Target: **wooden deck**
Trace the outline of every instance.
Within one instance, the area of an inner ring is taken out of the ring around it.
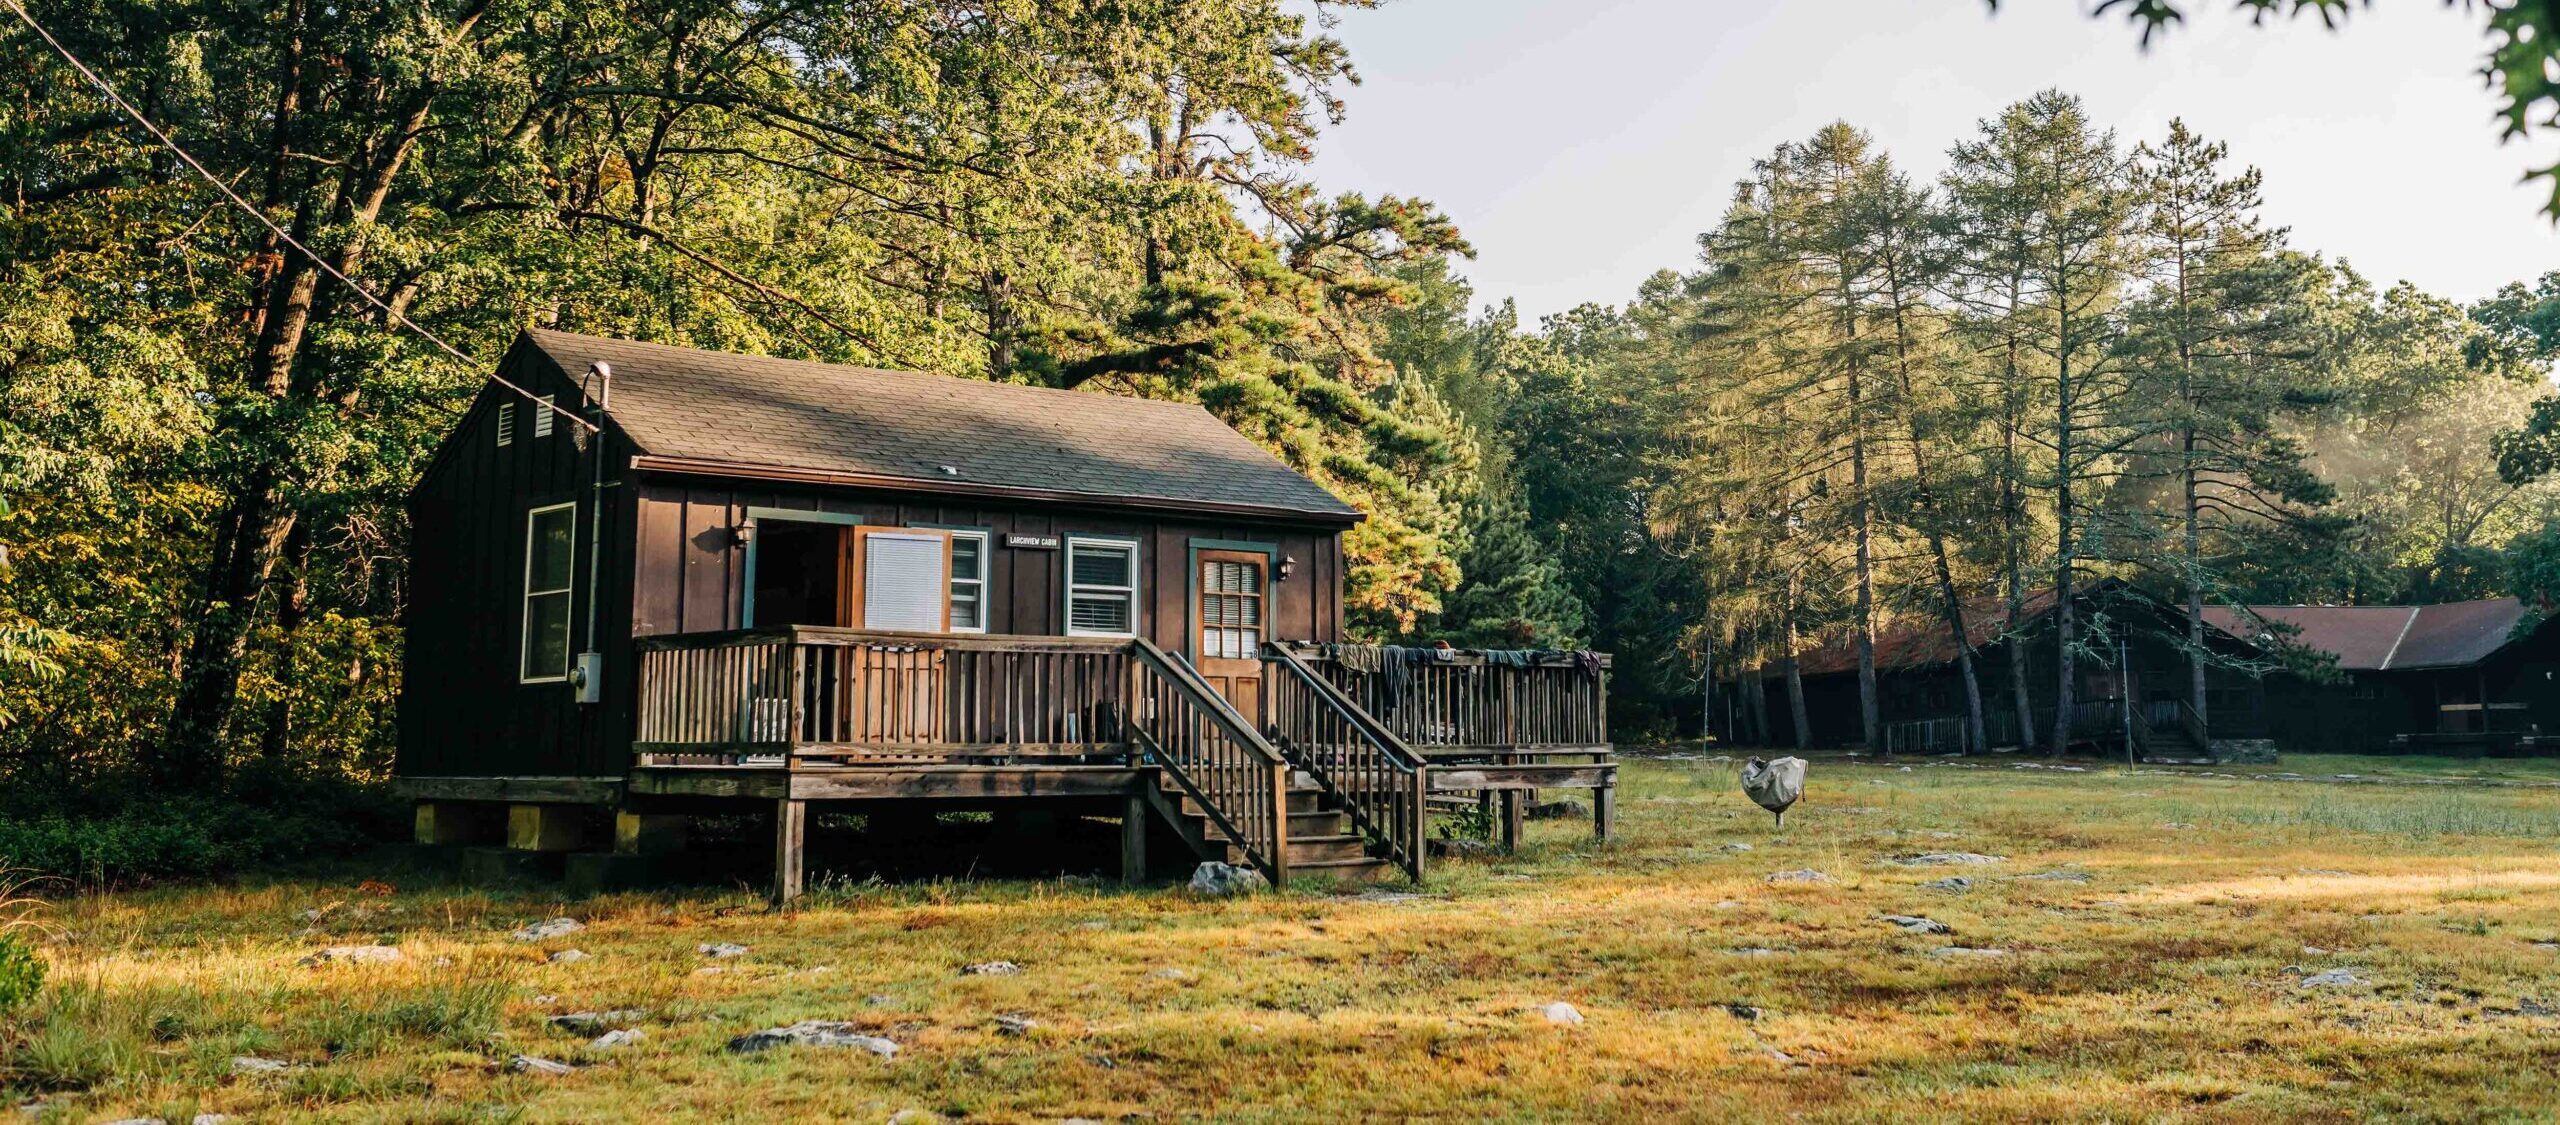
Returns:
[[[1182,659],[1142,639],[892,633],[786,626],[646,638],[638,642],[636,733],[628,776],[588,778],[404,777],[400,792],[426,802],[503,802],[518,806],[609,805],[641,812],[736,800],[767,804],[775,810],[777,895],[794,894],[807,801],[1001,802],[1046,799],[1117,802],[1137,866],[1143,867],[1141,819],[1162,816],[1202,855],[1257,866],[1276,882],[1296,871],[1365,879],[1387,870],[1422,878],[1432,795],[1465,793],[1502,808],[1505,845],[1517,843],[1523,800],[1538,789],[1591,789],[1597,835],[1609,832],[1617,770],[1605,727],[1606,655],[1441,653],[1375,668],[1368,654],[1286,643],[1264,646],[1262,687],[1247,714]]]

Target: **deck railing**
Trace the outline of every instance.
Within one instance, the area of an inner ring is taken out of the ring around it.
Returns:
[[[1352,702],[1342,691],[1284,646],[1266,645],[1266,712],[1276,735],[1275,746],[1295,765],[1305,770],[1348,811],[1352,824],[1377,852],[1401,867],[1416,881],[1422,879],[1429,761]]]
[[[1131,645],[1134,690],[1130,728],[1145,761],[1160,768],[1218,829],[1278,886],[1287,879],[1286,795],[1290,768],[1281,754],[1184,661],[1141,639]]]
[[[640,639],[636,752],[653,764],[726,764],[753,757],[781,757],[790,762],[883,762],[1125,758],[1130,657],[1127,642],[1109,639],[991,635],[885,633],[806,626],[780,626],[710,633],[677,634]]]
[[[1609,654],[1552,651],[1510,654],[1465,650],[1373,649],[1364,651],[1354,668],[1319,644],[1289,643],[1283,647],[1403,742],[1436,758],[1457,751],[1510,752],[1607,752],[1606,677]]]

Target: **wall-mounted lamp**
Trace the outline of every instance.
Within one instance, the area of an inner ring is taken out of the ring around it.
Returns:
[[[1285,556],[1279,561],[1276,571],[1277,578],[1281,581],[1288,581],[1296,571],[1297,561],[1293,556]]]
[[[755,532],[755,523],[752,520],[736,525],[729,529],[733,547],[743,548],[750,544],[753,540]]]

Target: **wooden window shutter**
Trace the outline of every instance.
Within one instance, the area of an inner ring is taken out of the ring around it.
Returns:
[[[948,531],[876,527],[861,527],[849,538],[853,553],[854,589],[859,596],[852,618],[856,627],[873,630],[916,632],[945,632],[950,628],[951,551]]]

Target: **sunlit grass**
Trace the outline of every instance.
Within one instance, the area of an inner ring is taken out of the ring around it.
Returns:
[[[1100,880],[821,882],[802,910],[776,915],[744,894],[617,895],[569,902],[538,892],[423,886],[367,895],[360,879],[93,896],[56,905],[51,986],[5,1045],[7,1102],[41,1102],[43,1121],[227,1113],[241,1120],[883,1119],[907,1109],[984,1119],[1755,1119],[2537,1118],[2560,1112],[2547,1075],[2560,984],[2559,790],[2255,781],[2215,773],[1816,762],[1810,793],[1781,834],[1736,791],[1730,761],[1631,763],[1616,843],[1591,843],[1584,822],[1536,822],[1519,857],[1438,863],[1418,899],[1301,893],[1217,903]],[[811,1048],[731,1056],[732,1035],[809,1018],[846,1020],[902,1045],[895,1061]],[[544,1024],[551,1014],[639,1008],[640,1043],[604,1049]],[[378,941],[404,950],[393,964],[304,966],[313,948]],[[510,929],[565,912],[589,927],[563,939],[519,944]],[[1911,867],[1889,860],[1945,850],[2006,857],[1983,867]],[[506,1073],[518,1052],[579,1065],[565,1077]],[[1932,937],[1878,921],[1881,913],[1926,915],[1955,929]],[[2305,973],[2350,968],[2360,986],[2305,990]],[[713,962],[694,951],[710,940],[750,945],[749,955]],[[1586,1022],[1553,1026],[1532,1009],[1562,999]],[[1771,871],[1823,870],[1830,884],[1771,885]],[[291,1065],[275,1074],[234,1074],[240,1054]],[[1016,961],[1019,976],[963,976],[962,965]],[[545,954],[574,946],[593,959],[556,965]],[[2004,956],[1942,955],[1947,946],[2000,948]],[[1037,1022],[1019,1035],[997,1025],[1007,1014]]]

